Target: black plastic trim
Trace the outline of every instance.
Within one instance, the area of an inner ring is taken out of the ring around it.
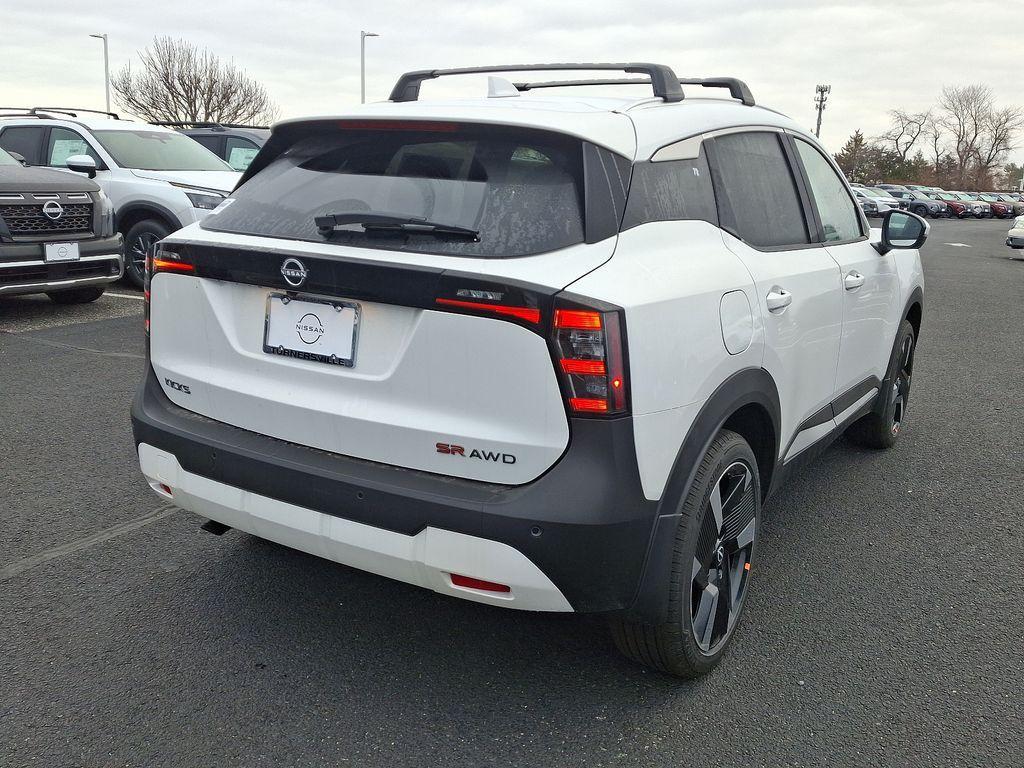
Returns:
[[[749,368],[735,373],[719,386],[704,404],[690,428],[678,452],[667,484],[658,505],[658,518],[653,529],[648,554],[636,599],[628,614],[630,618],[653,623],[667,620],[668,599],[674,543],[680,518],[679,508],[692,484],[698,467],[711,442],[731,416],[746,405],[757,405],[769,415],[775,435],[773,467],[759,467],[763,491],[766,495],[774,483],[778,458],[781,410],[778,392],[773,379],[763,368]],[[763,482],[765,477],[773,479],[770,483]]]
[[[573,419],[571,445],[558,463],[530,484],[510,486],[472,481],[371,462],[296,445],[217,422],[174,405],[165,395],[150,368],[131,407],[135,444],[144,443],[174,454],[185,471],[285,502],[411,536],[429,526],[485,538],[511,545],[535,563],[559,588],[576,611],[615,611],[627,608],[634,600],[658,504],[645,500],[639,475],[631,419],[597,420]]]
[[[141,211],[158,215],[170,224],[172,231],[185,226],[171,210],[160,204],[148,201],[144,202],[129,203],[115,211],[115,219],[114,223],[115,229],[119,229],[121,223],[126,216]]]

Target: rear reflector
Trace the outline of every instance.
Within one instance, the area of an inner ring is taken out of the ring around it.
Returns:
[[[500,315],[512,317],[534,324],[540,323],[541,313],[539,309],[535,308],[509,306],[444,298],[437,298],[435,304],[481,312],[488,312]]]
[[[501,593],[510,593],[512,589],[508,586],[457,574],[450,574],[451,581],[454,586],[486,591]]]
[[[581,412],[606,412],[609,410],[607,399],[583,398],[572,397],[569,402],[574,411]]]

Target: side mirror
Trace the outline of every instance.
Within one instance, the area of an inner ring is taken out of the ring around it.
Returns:
[[[72,171],[82,173],[86,175],[91,179],[96,176],[97,168],[96,162],[89,155],[74,155],[67,158],[65,162],[66,166]]]
[[[27,167],[28,165],[24,156],[17,152],[11,151],[7,151],[8,156],[9,155],[18,162],[22,165]]]
[[[916,249],[921,247],[926,241],[930,228],[928,222],[916,214],[901,210],[891,209],[885,213],[882,223],[882,239],[880,244],[875,244],[876,250],[883,255],[894,249]]]

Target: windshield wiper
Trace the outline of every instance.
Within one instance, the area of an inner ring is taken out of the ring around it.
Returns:
[[[430,221],[423,217],[410,216],[398,214],[359,212],[354,212],[314,217],[320,234],[327,237],[339,227],[347,225],[360,225],[364,231],[392,232],[441,236],[457,236],[479,241],[479,231],[462,226]]]

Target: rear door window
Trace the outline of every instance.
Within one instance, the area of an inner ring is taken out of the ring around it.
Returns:
[[[23,156],[30,165],[40,165],[43,136],[46,130],[46,126],[12,126],[4,128],[0,132],[0,147],[9,152],[15,152]]]
[[[721,183],[715,190],[722,203],[729,206],[737,234],[750,245],[762,248],[773,248],[802,245],[811,242],[794,176],[781,144],[779,134],[772,132],[746,132],[722,135],[714,138],[714,152]]]
[[[364,247],[480,257],[509,257],[542,253],[578,244],[585,241],[584,212],[583,143],[577,138],[540,130],[466,124],[434,124],[409,130],[394,122],[378,130],[359,122],[349,129],[343,122],[330,129],[320,129],[293,144],[234,192],[235,203],[203,221],[203,228],[239,233]],[[451,234],[416,234],[405,231],[363,230],[358,214],[379,214],[478,231],[478,239]],[[316,217],[340,215],[352,221],[323,236],[317,228]]]

